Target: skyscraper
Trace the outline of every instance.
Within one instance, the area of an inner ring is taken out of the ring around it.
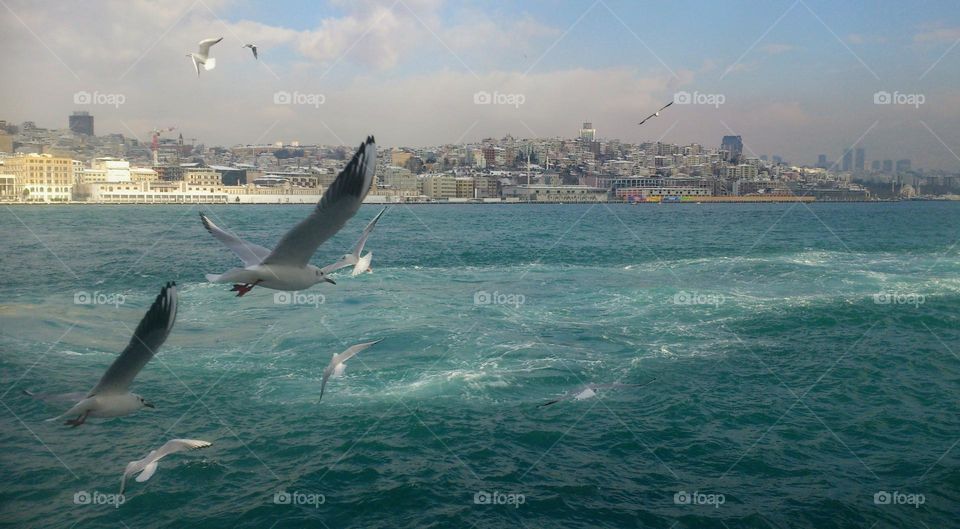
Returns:
[[[905,173],[911,170],[911,159],[901,159],[896,162],[896,173],[899,174]]]
[[[873,160],[871,163],[871,170],[874,172],[880,172],[881,168],[881,161],[879,160]]]
[[[842,164],[841,169],[846,172],[851,170],[853,165],[853,152],[851,149],[847,149],[844,153],[842,159]]]
[[[816,167],[825,169],[828,167],[827,156],[826,154],[819,154],[817,163]]]
[[[723,136],[721,144],[721,150],[726,150],[729,154],[727,161],[738,163],[742,155],[743,148],[743,144],[741,136]]]
[[[893,161],[888,159],[887,160],[883,160],[882,165],[882,171],[887,174],[892,174],[893,170]]]
[[[855,170],[859,172],[863,172],[865,168],[865,149],[861,147],[855,149],[855,161],[854,166]]]
[[[75,111],[69,118],[69,128],[72,132],[94,136],[94,118],[86,111]]]
[[[596,137],[596,131],[593,127],[591,122],[584,122],[580,131],[580,139],[584,141],[595,141]]]

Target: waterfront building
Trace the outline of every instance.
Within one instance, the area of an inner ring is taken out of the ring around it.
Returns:
[[[15,176],[17,180],[15,185],[20,189],[22,199],[27,202],[65,202],[70,200],[75,180],[73,160],[69,158],[55,157],[48,154],[31,154],[7,158],[4,163],[5,171]]]

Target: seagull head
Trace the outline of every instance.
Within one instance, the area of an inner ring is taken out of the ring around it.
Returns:
[[[315,282],[317,283],[322,282],[326,282],[336,285],[335,281],[326,276],[326,275],[321,269],[316,269],[315,272],[316,279]]]
[[[138,400],[141,406],[141,407],[145,407],[153,409],[155,409],[155,405],[151,403],[142,397],[138,395],[134,395]]]

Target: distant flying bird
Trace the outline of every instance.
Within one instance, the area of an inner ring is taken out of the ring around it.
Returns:
[[[332,376],[335,378],[342,375],[346,367],[345,362],[360,352],[382,341],[382,339],[371,342],[363,343],[351,346],[340,354],[333,354],[332,358],[330,362],[323,372],[320,397],[317,401],[321,400],[328,380]]]
[[[255,59],[258,59],[258,49],[256,45],[254,44],[245,44],[245,45],[241,47],[246,48],[250,48],[252,52]]]
[[[325,193],[311,214],[285,234],[273,250],[249,243],[215,226],[202,212],[201,219],[207,231],[233,251],[243,262],[244,268],[234,268],[222,274],[206,274],[208,281],[216,283],[234,283],[232,290],[242,296],[258,285],[271,289],[291,291],[301,290],[323,281],[335,284],[322,269],[308,263],[310,259],[320,245],[338,232],[350,218],[356,214],[372,185],[376,167],[376,146],[373,136],[369,136]]]
[[[197,53],[188,53],[186,56],[191,58],[199,79],[200,71],[200,65],[203,65],[204,70],[211,70],[215,68],[216,64],[215,58],[209,56],[210,48],[221,41],[223,37],[218,38],[211,38],[200,41],[198,51]]]
[[[638,124],[638,125],[642,125],[651,118],[658,117],[663,110],[670,106],[675,102],[671,101],[665,105],[658,110],[654,113],[647,117],[639,123]]]
[[[150,479],[156,471],[160,460],[166,456],[179,452],[209,447],[212,443],[200,440],[182,439],[172,439],[164,444],[158,449],[152,450],[142,459],[128,463],[123,474],[119,494],[124,494],[126,483],[126,479],[134,474],[139,473],[135,480],[137,482],[144,482]]]
[[[76,419],[69,420],[65,423],[76,427],[84,423],[88,417],[107,418],[127,415],[135,412],[144,407],[155,408],[142,397],[129,391],[129,386],[140,371],[152,358],[164,342],[175,322],[177,310],[177,294],[174,282],[167,282],[137,327],[129,344],[108,369],[97,384],[83,399],[62,415],[49,420],[56,420],[68,416],[77,415]]]
[[[378,221],[383,214],[388,208],[384,207],[367,225],[353,249],[351,253],[346,254],[333,264],[323,268],[324,273],[328,274],[345,267],[354,266],[351,276],[356,276],[368,271],[372,271],[370,264],[372,260],[372,252],[368,252],[365,256],[360,257],[367,239],[372,232]]]
[[[565,400],[574,400],[578,401],[596,397],[598,390],[626,387],[644,387],[657,379],[655,378],[643,384],[624,384],[620,383],[600,384],[590,383],[568,392],[564,395],[558,398],[539,405],[537,407],[545,407],[559,402]]]

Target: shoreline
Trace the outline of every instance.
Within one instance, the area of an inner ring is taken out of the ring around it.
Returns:
[[[596,204],[642,206],[679,205],[742,204],[760,205],[765,204],[861,204],[906,202],[910,203],[925,202],[945,203],[960,202],[960,200],[943,199],[899,200],[884,199],[876,200],[815,200],[811,197],[807,199],[747,200],[728,199],[724,200],[694,200],[667,202],[588,201],[576,202],[554,201],[475,201],[471,202],[457,201],[450,202],[442,201],[400,201],[396,202],[364,201],[363,205],[379,205],[383,206],[404,205],[445,206],[498,205],[592,205]],[[40,207],[61,206],[189,206],[309,206],[315,203],[294,203],[288,202],[266,203],[183,202],[99,202],[69,201],[67,202],[0,202],[2,206]]]

